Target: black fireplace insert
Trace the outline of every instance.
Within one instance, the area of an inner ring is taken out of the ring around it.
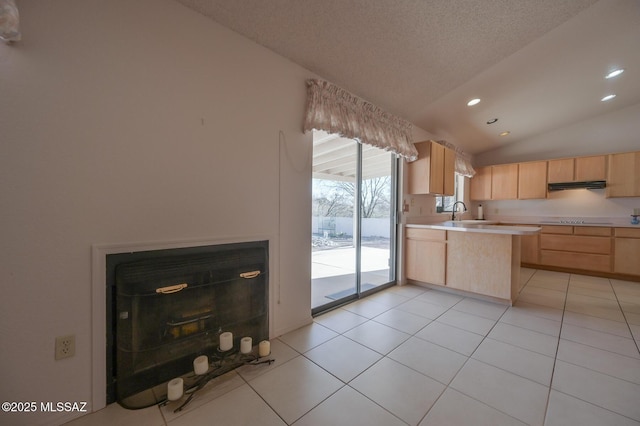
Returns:
[[[193,370],[193,360],[200,355],[211,355],[219,350],[219,335],[223,332],[233,332],[235,348],[239,347],[240,338],[247,336],[257,342],[268,339],[268,241],[252,242],[115,254],[107,255],[107,403],[116,402],[127,408],[141,408],[158,403],[165,398],[160,385]]]

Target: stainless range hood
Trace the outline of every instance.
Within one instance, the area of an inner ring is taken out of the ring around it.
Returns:
[[[586,181],[572,182],[550,183],[548,185],[548,191],[556,191],[572,189],[602,189],[606,187],[606,181],[601,180],[599,181]]]

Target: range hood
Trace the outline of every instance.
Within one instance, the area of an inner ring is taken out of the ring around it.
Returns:
[[[602,189],[606,187],[606,181],[600,180],[598,181],[584,181],[572,182],[550,183],[548,185],[548,191],[554,191],[574,189]]]

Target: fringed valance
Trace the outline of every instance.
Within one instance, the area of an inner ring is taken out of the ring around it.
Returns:
[[[19,15],[17,7],[14,0],[0,0],[0,40],[7,42],[19,41],[21,38],[21,34],[19,28]]]
[[[412,141],[411,123],[383,111],[376,106],[326,81],[317,79],[309,79],[307,83],[307,107],[303,131],[316,130],[322,130],[348,138],[392,152],[411,161],[417,159],[417,152]]]
[[[455,165],[455,173],[468,177],[473,177],[476,173],[474,169],[471,164],[471,157],[460,148],[453,144],[443,140],[436,142],[450,149],[454,150],[456,154]]]

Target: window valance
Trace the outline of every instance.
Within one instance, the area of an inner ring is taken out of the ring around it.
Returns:
[[[322,130],[348,138],[392,152],[411,161],[417,159],[417,152],[412,141],[412,127],[411,123],[383,111],[376,106],[326,81],[318,79],[309,79],[307,83],[307,106],[303,131],[316,130]]]
[[[0,0],[0,40],[7,42],[19,41],[21,38],[21,34],[19,28],[19,13],[14,0]]]
[[[443,140],[436,142],[450,149],[454,150],[456,154],[455,165],[455,173],[468,177],[473,177],[476,173],[471,163],[471,157],[460,148],[453,144]]]

